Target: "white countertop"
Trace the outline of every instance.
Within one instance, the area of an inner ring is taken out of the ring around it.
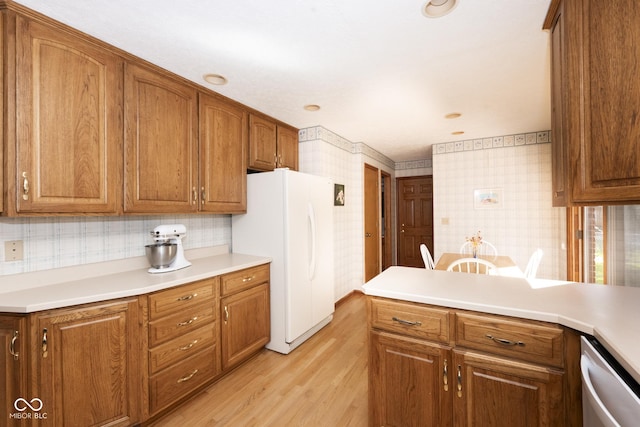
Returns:
[[[138,257],[129,259],[13,275],[0,276],[0,312],[19,313],[27,313],[143,294],[271,262],[270,258],[228,252],[228,246],[224,245],[216,247],[197,249],[185,252],[186,257],[193,265],[177,271],[157,274],[148,273],[149,264],[145,257]]]
[[[362,286],[366,295],[377,296],[415,302],[556,323],[596,337],[629,373],[640,383],[640,288],[605,285],[584,284],[546,280],[481,275],[406,267],[391,267]]]

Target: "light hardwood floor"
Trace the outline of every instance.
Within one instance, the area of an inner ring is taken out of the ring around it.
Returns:
[[[338,304],[332,322],[287,356],[266,349],[231,373],[176,410],[155,423],[153,427],[250,426],[328,426],[347,426],[358,427],[367,425],[367,337],[365,295],[354,293]]]

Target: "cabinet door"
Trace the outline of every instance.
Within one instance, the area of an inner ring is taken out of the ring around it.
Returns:
[[[237,213],[246,212],[246,172],[247,166],[246,153],[248,129],[246,110],[229,102],[225,102],[211,96],[199,93],[199,130],[200,134],[199,145],[200,155],[199,159],[200,167],[200,210],[208,212],[223,213]]]
[[[32,316],[33,331],[32,342],[33,370],[32,375],[36,396],[42,400],[47,419],[52,425],[67,426],[90,426],[101,425],[120,426],[131,425],[140,421],[141,375],[139,363],[144,355],[139,346],[140,329],[138,324],[137,299],[102,303],[81,308],[56,310]]]
[[[222,369],[225,370],[241,362],[266,345],[270,339],[270,314],[269,283],[263,283],[255,287],[221,299],[221,312],[222,324],[221,333]]]
[[[281,126],[277,126],[277,145],[278,167],[285,167],[294,170],[298,170],[298,134],[297,130],[288,128]]]
[[[572,97],[573,105],[572,120],[583,120],[581,132],[569,133],[573,139],[572,143],[579,147],[579,156],[569,161],[576,166],[573,190],[574,202],[640,202],[640,89],[639,71],[640,45],[640,3],[635,0],[623,0],[616,2],[616,7],[612,8],[602,1],[586,0],[578,2],[565,2],[565,7],[574,4],[572,33],[578,41],[575,47],[575,65],[572,76],[577,82]],[[565,8],[565,17],[571,12]]]
[[[272,170],[276,167],[277,145],[277,131],[276,124],[270,121],[254,115],[249,115],[249,156],[248,167],[251,169],[267,171]]]
[[[194,212],[198,207],[197,172],[197,95],[196,90],[167,76],[133,64],[125,64],[125,198],[124,206],[126,212],[146,213]]]
[[[116,213],[121,209],[122,157],[122,62],[118,57],[89,43],[50,27],[21,17],[17,17],[17,49],[20,54],[16,55],[16,140],[15,193],[10,196],[17,213]]]
[[[26,323],[23,317],[1,315],[0,320],[0,419],[0,424],[10,426],[26,425],[21,412],[15,409],[14,404],[20,399],[30,402],[34,396],[26,395],[26,382],[27,372],[25,343],[26,337]],[[17,405],[23,406],[20,400]]]
[[[451,405],[454,389],[451,385],[451,351],[449,347],[430,342],[383,332],[370,331],[369,368],[369,398],[370,418],[369,426],[394,426],[398,427],[425,426],[450,426],[452,421]]]
[[[564,418],[563,389],[563,372],[532,364],[515,362],[478,353],[454,350],[455,376],[454,421],[456,426],[508,426],[512,427],[551,426],[562,425]]]
[[[552,134],[551,138],[552,150],[552,205],[556,207],[567,205],[568,197],[566,186],[569,180],[567,176],[566,165],[567,161],[564,128],[566,107],[564,105],[568,88],[567,85],[565,36],[564,31],[564,10],[561,3],[554,17],[551,32],[552,55],[551,60],[551,106]]]

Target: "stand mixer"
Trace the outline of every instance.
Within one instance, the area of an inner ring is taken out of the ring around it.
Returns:
[[[185,259],[182,243],[182,239],[186,234],[186,227],[181,224],[175,224],[173,225],[162,225],[155,227],[151,233],[152,237],[156,243],[164,243],[175,244],[177,247],[176,256],[168,265],[158,268],[152,267],[147,271],[150,273],[163,273],[178,270],[190,266],[190,262]]]

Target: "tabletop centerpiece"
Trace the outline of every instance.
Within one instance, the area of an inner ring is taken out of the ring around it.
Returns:
[[[477,258],[478,252],[479,247],[483,244],[482,240],[481,231],[479,231],[474,235],[470,237],[466,237],[466,241],[470,243],[472,248],[472,253],[474,258]]]

